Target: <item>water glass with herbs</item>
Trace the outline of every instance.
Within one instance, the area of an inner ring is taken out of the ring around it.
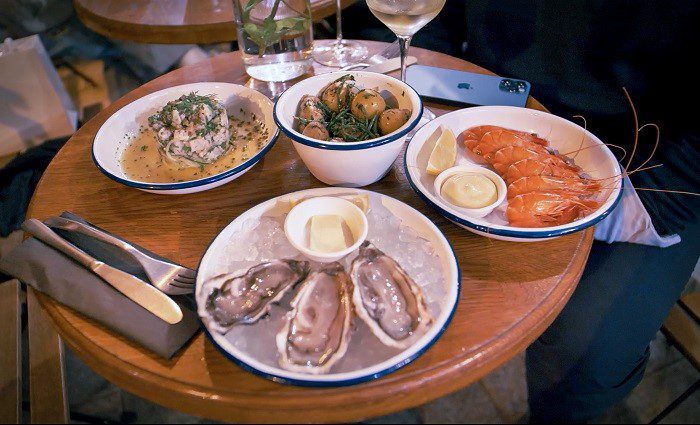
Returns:
[[[239,47],[242,53],[246,71],[254,79],[272,82],[281,82],[291,80],[304,74],[310,69],[313,38],[310,0],[232,0]]]

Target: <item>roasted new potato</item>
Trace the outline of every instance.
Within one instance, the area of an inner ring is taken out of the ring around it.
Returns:
[[[407,109],[388,109],[381,113],[378,122],[378,126],[382,135],[385,135],[395,131],[405,124],[410,117],[412,112]]]
[[[331,138],[329,132],[324,123],[317,121],[310,121],[305,127],[302,134],[306,136],[318,140],[327,141]]]
[[[353,74],[346,74],[322,88],[317,96],[310,93],[302,96],[298,105],[295,126],[299,131],[306,136],[317,140],[349,143],[370,140],[394,132],[408,121],[412,113],[411,109],[392,109],[399,104],[396,98],[389,90],[379,88],[363,89],[354,79]]]
[[[363,89],[358,92],[353,99],[351,105],[351,113],[356,117],[362,119],[369,119],[382,112],[386,109],[386,103],[379,93],[374,90],[368,89]]]
[[[324,119],[324,114],[322,110],[318,105],[321,101],[318,96],[306,95],[301,100],[299,106],[298,118],[300,119],[299,130],[303,132],[306,126],[306,123],[310,121],[317,121],[322,122]]]
[[[337,81],[325,88],[321,95],[322,102],[332,111],[337,112],[351,104],[352,100],[359,90],[355,85],[355,80],[349,80]]]

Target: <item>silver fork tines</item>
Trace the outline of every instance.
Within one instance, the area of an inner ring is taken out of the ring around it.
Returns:
[[[400,56],[400,47],[397,38],[397,40],[392,43],[383,51],[378,55],[380,56],[389,59]]]

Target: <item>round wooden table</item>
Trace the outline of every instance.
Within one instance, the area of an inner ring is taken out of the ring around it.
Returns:
[[[233,41],[237,39],[233,13],[232,0],[73,0],[77,16],[90,29],[109,38],[145,43],[168,44],[203,44]],[[318,21],[335,14],[337,0],[311,0],[313,21]],[[342,0],[342,8],[352,5],[356,0]]]
[[[480,237],[459,228],[428,208],[410,189],[402,164],[402,153],[387,176],[367,189],[390,195],[422,211],[438,225],[456,250],[462,272],[462,290],[455,316],[441,339],[417,360],[402,369],[377,380],[356,386],[318,389],[277,384],[244,371],[221,355],[201,333],[170,361],[162,359],[88,319],[40,295],[39,299],[68,346],[95,371],[124,389],[159,404],[188,413],[219,420],[242,422],[347,422],[382,415],[417,406],[467,386],[522,351],[547,328],[567,302],[583,271],[593,239],[593,229],[549,241],[534,243],[510,243]],[[32,199],[28,216],[43,219],[67,209],[114,233],[187,266],[195,268],[212,238],[240,213],[267,199],[297,190],[324,186],[308,172],[287,138],[282,135],[273,148],[251,171],[227,185],[202,193],[180,196],[156,195],[125,187],[103,176],[92,162],[90,151],[94,135],[109,116],[128,103],[154,91],[179,84],[202,81],[247,82],[239,52],[233,52],[159,77],[116,101],[81,128],[51,162]],[[422,63],[475,72],[488,72],[477,66],[446,55],[415,48],[411,52]],[[386,44],[367,41],[372,53],[380,52]],[[439,115],[451,108],[427,104]],[[544,109],[530,98],[529,107]]]

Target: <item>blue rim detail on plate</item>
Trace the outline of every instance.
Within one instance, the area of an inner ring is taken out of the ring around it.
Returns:
[[[284,94],[277,99],[273,108],[273,118],[279,129],[288,137],[294,141],[315,148],[330,150],[357,150],[366,149],[383,145],[396,140],[409,133],[419,123],[424,111],[424,106],[422,101],[415,90],[410,85],[406,84],[416,95],[419,100],[420,112],[414,120],[405,128],[397,133],[390,133],[389,135],[367,141],[361,142],[329,144],[313,139],[307,138],[295,132],[291,131],[284,126],[278,117],[277,110],[277,105]]]
[[[618,204],[621,199],[624,188],[624,180],[622,180],[620,191],[616,199],[607,210],[594,219],[573,227],[569,228],[550,231],[538,231],[524,232],[519,230],[497,229],[473,223],[463,218],[457,216],[449,212],[428,198],[423,192],[418,189],[409,172],[406,159],[411,140],[406,148],[404,152],[404,169],[408,182],[416,194],[426,203],[434,209],[440,214],[453,222],[481,232],[499,236],[512,237],[523,239],[538,239],[562,236],[580,231],[596,224],[608,216]]]
[[[455,303],[443,326],[427,344],[413,355],[390,367],[376,373],[352,379],[335,381],[325,381],[303,380],[289,378],[267,373],[255,368],[223,349],[215,340],[199,317],[201,327],[209,340],[220,353],[243,369],[260,377],[279,383],[304,387],[337,387],[350,386],[374,380],[387,375],[409,364],[421,356],[437,342],[451,322],[455,313],[460,299],[462,278],[461,268],[456,254],[452,245],[442,231],[437,229],[445,239],[455,260],[457,271],[457,291]],[[209,243],[204,251],[206,253],[219,235],[218,232]],[[204,257],[204,254],[198,263],[197,270],[200,270],[202,261]],[[197,310],[199,312],[199,306],[196,295],[194,297]],[[413,209],[423,216],[419,211],[409,205],[409,208]],[[382,197],[387,195],[378,194]]]
[[[202,179],[173,183],[147,183],[128,180],[117,176],[109,172],[100,165],[95,156],[95,139],[93,139],[91,154],[93,162],[101,172],[111,179],[126,186],[140,189],[155,190],[172,190],[183,189],[202,186],[222,180],[236,174],[253,166],[269,151],[276,142],[280,132],[278,127],[274,134],[265,147],[249,159],[235,167],[218,174]]]

